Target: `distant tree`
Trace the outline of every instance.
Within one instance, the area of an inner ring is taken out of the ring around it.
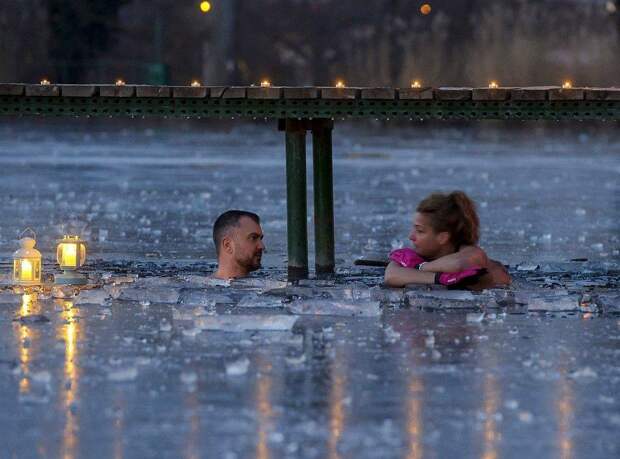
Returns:
[[[49,55],[54,64],[56,73],[55,80],[59,82],[70,83],[79,83],[87,71],[87,64],[95,59],[115,42],[118,23],[118,11],[121,6],[131,0],[47,0],[47,7],[49,26],[52,37],[49,44]]]

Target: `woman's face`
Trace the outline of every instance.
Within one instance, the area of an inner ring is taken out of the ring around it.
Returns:
[[[417,253],[421,256],[428,259],[434,259],[443,249],[449,237],[446,232],[436,233],[433,229],[430,223],[430,219],[425,213],[416,212],[413,219],[412,228],[409,238],[412,242]]]

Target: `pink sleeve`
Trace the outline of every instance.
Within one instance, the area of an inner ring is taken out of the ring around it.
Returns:
[[[413,249],[407,248],[403,248],[396,250],[392,251],[389,255],[389,259],[399,264],[404,267],[414,268],[425,260],[416,253]]]

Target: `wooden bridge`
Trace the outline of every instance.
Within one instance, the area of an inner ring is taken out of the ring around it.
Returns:
[[[496,88],[364,88],[342,87],[283,87],[261,86],[237,87],[115,85],[0,84],[0,115],[23,116],[64,116],[216,118],[273,119],[278,121],[278,128],[285,132],[287,188],[288,271],[291,278],[307,277],[308,271],[306,154],[306,134],[312,132],[315,225],[316,275],[333,273],[335,268],[334,253],[333,182],[332,165],[332,132],[335,120],[364,118],[418,120],[620,120],[620,88],[574,88],[556,87]]]

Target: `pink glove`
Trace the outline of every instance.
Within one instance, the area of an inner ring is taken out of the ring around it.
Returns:
[[[446,286],[452,286],[460,283],[465,280],[474,280],[478,276],[485,273],[486,269],[476,266],[474,266],[463,271],[452,273],[437,273],[435,277],[435,284],[440,284]]]
[[[399,264],[404,267],[411,268],[416,268],[422,263],[426,261],[426,260],[417,254],[413,249],[407,248],[404,248],[392,251],[389,255],[389,259]]]

